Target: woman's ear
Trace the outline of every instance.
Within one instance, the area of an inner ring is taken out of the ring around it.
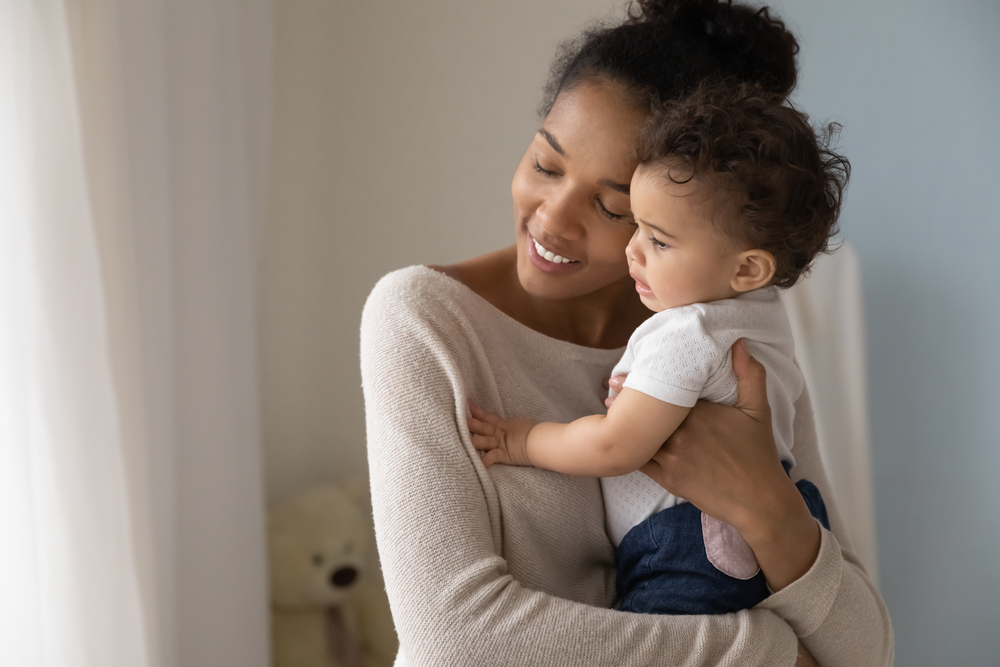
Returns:
[[[731,287],[736,291],[741,293],[767,286],[770,282],[776,270],[776,264],[774,256],[770,252],[759,249],[752,249],[740,253],[737,260],[739,263],[737,271],[731,282]]]

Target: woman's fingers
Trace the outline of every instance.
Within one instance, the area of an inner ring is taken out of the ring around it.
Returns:
[[[621,390],[627,377],[627,374],[622,374],[611,377],[603,383],[606,388],[610,389],[611,395],[604,399],[604,403],[605,407],[610,408],[612,404]]]
[[[770,424],[770,409],[767,398],[766,373],[764,366],[750,355],[745,339],[740,339],[732,348],[732,359],[733,369],[737,376],[738,396],[735,406],[750,416],[759,421]]]

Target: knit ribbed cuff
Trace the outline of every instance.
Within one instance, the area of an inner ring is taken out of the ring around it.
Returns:
[[[768,609],[786,621],[800,638],[808,636],[820,626],[830,612],[839,591],[843,569],[843,558],[840,546],[834,535],[820,525],[821,539],[819,554],[810,569],[801,577],[759,604],[758,608]]]

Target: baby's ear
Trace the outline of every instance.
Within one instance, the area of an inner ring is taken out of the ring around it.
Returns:
[[[737,260],[738,264],[738,269],[731,282],[731,286],[736,291],[741,293],[767,286],[770,282],[776,270],[776,262],[774,257],[770,252],[760,249],[751,249],[740,253]]]

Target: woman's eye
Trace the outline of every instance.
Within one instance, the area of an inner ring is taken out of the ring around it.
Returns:
[[[550,178],[558,175],[557,172],[546,169],[541,166],[537,159],[533,159],[533,167],[536,172]]]
[[[670,247],[669,245],[656,239],[656,238],[651,236],[649,239],[653,245],[655,247],[659,249],[664,249]]]
[[[608,210],[599,199],[597,203],[603,215],[604,215],[611,220],[616,221],[620,221],[626,218],[626,215],[616,214]]]

